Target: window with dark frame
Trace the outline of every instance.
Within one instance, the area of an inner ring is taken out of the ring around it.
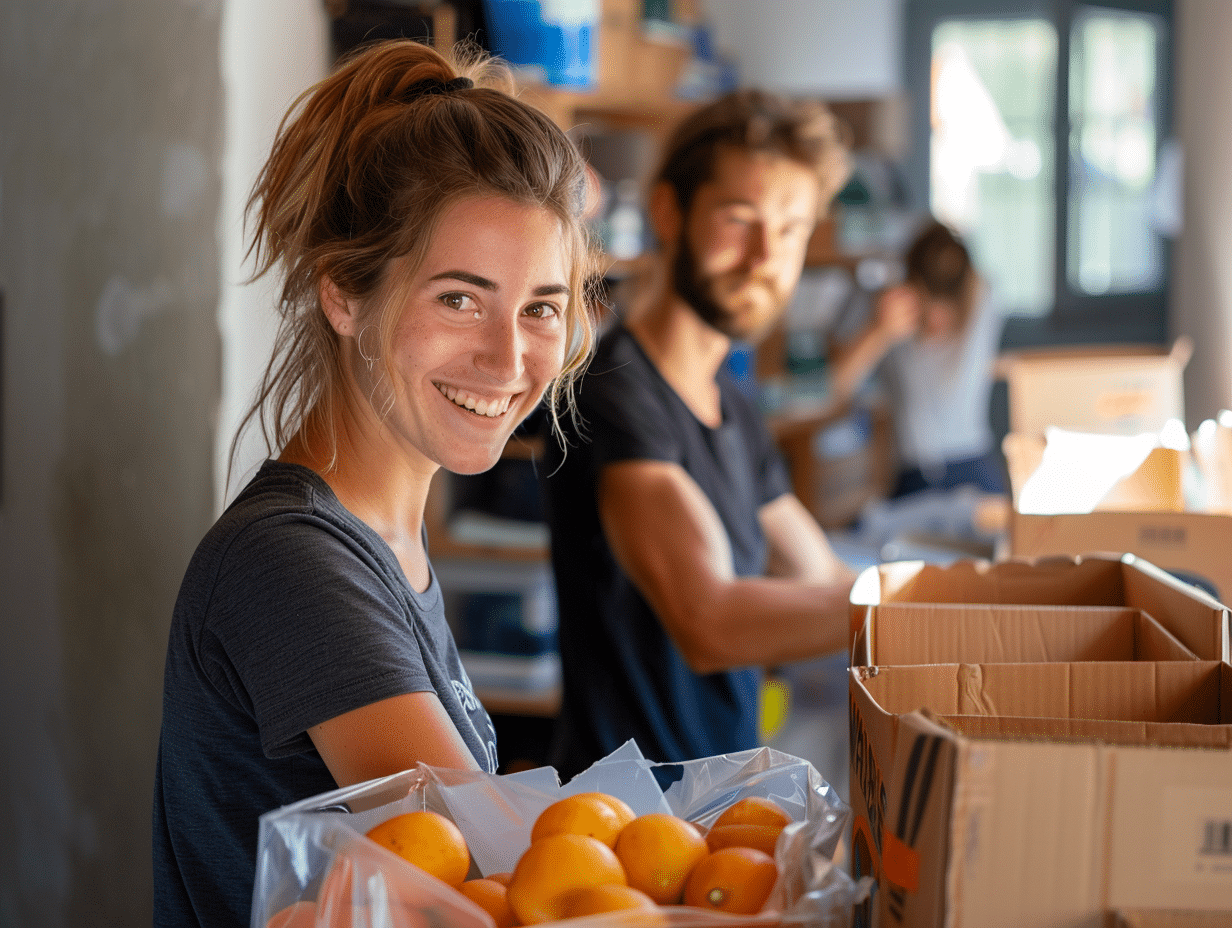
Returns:
[[[911,149],[906,169],[913,209],[930,210],[957,228],[969,242],[973,256],[1009,314],[1003,344],[1007,348],[1055,344],[1139,342],[1162,343],[1168,339],[1167,300],[1171,269],[1171,237],[1177,231],[1177,152],[1171,138],[1173,31],[1173,0],[1027,0],[905,0],[905,83],[911,90]]]

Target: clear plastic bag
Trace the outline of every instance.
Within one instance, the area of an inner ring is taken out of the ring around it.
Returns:
[[[675,764],[655,764],[645,760],[632,741],[562,786],[551,767],[502,776],[421,766],[396,775],[325,793],[267,813],[261,820],[251,928],[495,928],[489,915],[461,894],[365,837],[371,827],[402,812],[428,808],[450,817],[464,833],[472,856],[471,877],[511,871],[529,843],[530,830],[539,812],[564,795],[598,790],[623,798],[637,814],[666,811],[706,826],[737,799],[752,795],[772,798],[793,816],[775,850],[780,876],[764,911],[756,916],[727,916],[681,906],[664,907],[657,924],[666,928],[697,928],[785,924],[840,928],[850,925],[852,907],[868,895],[867,881],[856,883],[841,865],[841,848],[852,812],[807,761],[766,748]],[[619,912],[569,921],[572,928],[616,928],[644,923],[645,913]]]

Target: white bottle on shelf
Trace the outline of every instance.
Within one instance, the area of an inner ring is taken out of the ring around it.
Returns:
[[[637,182],[628,178],[617,183],[615,202],[608,219],[608,240],[607,247],[610,255],[618,260],[627,260],[639,256],[643,249],[644,222],[639,202]]]

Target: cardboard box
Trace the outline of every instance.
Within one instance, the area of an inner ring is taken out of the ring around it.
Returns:
[[[1191,435],[1191,445],[1201,503],[1199,507],[1203,512],[1222,513],[1232,513],[1232,410],[1220,410],[1216,418],[1203,421]]]
[[[1229,660],[1229,610],[1208,595],[1139,557],[1130,554],[1050,557],[1032,559],[1016,557],[999,562],[960,561],[945,568],[912,560],[872,566],[861,573],[851,591],[851,644],[867,622],[875,626],[878,609],[889,604],[980,604],[1120,607],[1146,612],[1201,660]]]
[[[1220,661],[1162,663],[976,664],[856,667],[850,670],[853,874],[873,874],[879,882],[863,918],[872,925],[1102,928],[1110,910],[1179,908],[1232,912],[1232,850],[1220,841],[1232,824],[1232,667]]]
[[[1198,660],[1195,655],[1145,611],[1123,607],[986,605],[887,603],[868,615],[853,648],[852,665],[911,665],[916,664]]]
[[[1015,556],[1034,557],[1075,554],[1081,552],[1130,552],[1152,562],[1180,579],[1201,589],[1220,602],[1232,601],[1232,526],[1232,516],[1201,513],[1101,512],[1082,515],[1028,515],[1015,512],[1010,519],[1009,550]]]
[[[1198,735],[1182,732],[1182,739],[1169,742],[1174,746],[1187,745],[1192,737],[1202,738],[1202,746],[1210,746],[1207,739],[1213,731],[1218,744],[1232,747],[1232,707],[1226,703],[1232,696],[1232,665],[1211,661],[1126,662],[1069,662],[1014,664],[986,663],[924,664],[857,668],[857,678],[882,710],[898,716],[922,709],[965,732],[965,718],[1035,719],[1037,735],[1051,734],[1053,720],[1103,722],[1105,731],[1116,731],[1116,723],[1134,723],[1130,730],[1141,730],[1141,724],[1216,726]],[[1020,733],[1031,728],[1020,723],[1014,730]],[[979,721],[977,731],[991,731]]]
[[[1169,419],[1184,420],[1183,371],[1193,351],[1192,340],[1180,338],[1170,348],[1158,346],[1107,346],[1037,349],[1008,353],[998,359],[997,374],[1007,381],[1010,431],[1029,434],[1041,434],[1050,426],[1089,432],[1129,435],[1160,430]]]
[[[1042,511],[1045,505],[1079,507],[1071,511],[1080,514],[1093,511],[1181,511],[1185,509],[1185,471],[1190,457],[1184,450],[1157,445],[1142,455],[1144,445],[1153,442],[1148,432],[1136,438],[1058,432],[1050,429],[1047,435],[1008,434],[1002,442],[1015,510]],[[1088,461],[1055,459],[1045,462],[1049,434],[1056,440],[1095,439],[1090,446],[1079,441],[1068,453],[1087,455]],[[1117,452],[1129,452],[1132,470],[1122,476],[1120,471],[1110,467],[1107,459]],[[1114,446],[1100,448],[1101,440]],[[1111,472],[1100,474],[1101,464]],[[1052,508],[1049,513],[1072,510]]]
[[[1186,910],[1120,910],[1112,914],[1112,928],[1228,928],[1232,924],[1232,920],[1227,913]]]
[[[1045,444],[1043,437],[1011,434],[1003,442],[1014,500],[1008,536],[1009,554],[1021,557],[1076,555],[1088,552],[1130,553],[1142,557],[1186,582],[1199,587],[1221,602],[1232,601],[1232,559],[1224,553],[1232,549],[1232,513],[1184,511],[1182,484],[1183,453],[1167,448],[1155,448],[1136,471],[1119,481],[1090,512],[1065,512],[1050,514],[1022,511],[1022,491],[1042,461]],[[1215,657],[1196,648],[1200,656]]]

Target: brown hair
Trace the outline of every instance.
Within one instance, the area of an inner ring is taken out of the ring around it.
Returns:
[[[300,427],[316,430],[331,442],[330,468],[336,463],[333,405],[342,397],[339,340],[320,306],[319,286],[326,276],[349,298],[360,301],[380,335],[380,359],[387,359],[399,301],[395,291],[413,276],[426,253],[435,225],[444,210],[462,198],[493,195],[550,210],[560,221],[565,235],[571,294],[566,310],[567,349],[564,367],[547,392],[553,422],[562,402],[573,412],[573,384],[588,359],[595,335],[590,305],[594,256],[581,220],[586,184],[583,160],[565,133],[540,111],[514,98],[508,70],[473,47],[461,46],[451,59],[414,40],[397,40],[364,47],[297,99],[282,121],[270,155],[254,185],[247,210],[257,218],[250,250],[256,261],[255,279],[277,266],[284,278],[279,304],[281,318],[274,351],[240,431],[256,417],[270,451],[282,448]],[[397,279],[389,276],[390,261],[401,257]]]
[[[670,184],[682,212],[687,213],[698,188],[713,179],[719,151],[725,149],[782,156],[812,169],[818,180],[822,196],[820,202],[825,210],[850,173],[846,131],[824,104],[816,101],[796,100],[754,89],[743,89],[728,94],[688,115],[668,138],[655,181]]]
[[[954,231],[940,221],[929,220],[911,242],[904,259],[907,282],[929,296],[951,302],[956,306],[959,326],[965,326],[970,317],[977,293],[979,279],[966,246]]]

